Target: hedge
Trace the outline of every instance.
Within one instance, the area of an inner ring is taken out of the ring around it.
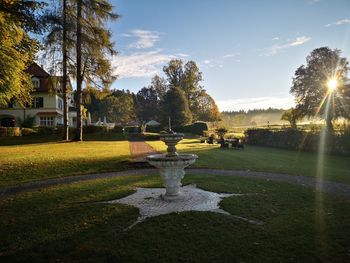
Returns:
[[[262,129],[249,129],[245,131],[245,139],[246,143],[252,145],[272,147],[305,151],[315,152],[318,151],[320,138],[320,132],[308,132],[299,130],[291,129],[280,130]],[[328,153],[346,155],[350,155],[350,128],[341,133],[332,133],[327,135],[327,147],[326,152]]]
[[[108,132],[108,127],[106,126],[99,126],[89,125],[87,126],[83,126],[83,133],[95,133],[104,132]]]
[[[163,130],[163,127],[160,125],[155,126],[151,126],[147,125],[145,131],[146,132],[154,133],[158,133]]]
[[[199,135],[203,135],[205,131],[209,130],[208,129],[208,125],[204,122],[195,122],[195,123],[177,128],[176,132],[190,133]]]
[[[0,127],[0,135],[1,137],[8,136],[10,137],[21,136],[21,131],[19,127]]]

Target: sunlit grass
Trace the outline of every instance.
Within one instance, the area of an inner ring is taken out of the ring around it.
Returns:
[[[318,159],[317,154],[287,150],[252,146],[246,145],[244,150],[224,149],[220,149],[219,145],[212,145],[201,143],[197,140],[193,139],[185,139],[178,144],[177,148],[179,152],[189,152],[198,154],[199,158],[193,167],[209,168],[230,169],[284,173],[295,175],[299,175],[316,177],[318,168],[317,163]],[[350,175],[349,168],[350,157],[345,157],[325,155],[322,163],[323,173],[323,179],[348,183],[350,183]],[[160,152],[165,151],[164,143],[160,141],[150,141],[149,144]]]
[[[10,185],[37,180],[67,176],[72,175],[121,170],[121,163],[130,157],[129,145],[128,141],[98,141],[99,137],[95,140],[80,142],[71,142],[67,143],[59,142],[49,142],[35,144],[31,144],[8,146],[0,146],[0,186]]]

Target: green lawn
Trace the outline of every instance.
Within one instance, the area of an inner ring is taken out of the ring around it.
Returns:
[[[122,231],[138,217],[138,211],[134,207],[118,204],[104,204],[97,201],[116,199],[132,193],[135,186],[148,187],[160,187],[159,176],[133,176],[77,183],[49,188],[41,191],[27,193],[0,200],[0,261],[5,262],[166,262],[349,262],[350,226],[350,201],[318,193],[307,188],[269,181],[230,177],[201,175],[191,176],[186,175],[184,183],[193,183],[202,188],[218,192],[251,193],[244,196],[234,196],[224,199],[221,205],[223,209],[235,215],[265,221],[264,225],[253,225],[227,215],[205,212],[188,212],[165,215],[149,219],[128,231]]]
[[[293,175],[316,176],[317,164],[317,154],[271,148],[246,146],[244,151],[231,149],[220,149],[218,145],[210,145],[202,143],[194,139],[185,139],[178,144],[177,148],[179,152],[189,152],[198,154],[199,158],[194,166],[197,167],[208,168],[231,169],[272,172],[281,173],[285,173]],[[350,157],[332,156],[327,155],[323,164],[324,179],[329,180],[350,183]],[[149,141],[148,143],[158,151],[165,151],[166,147],[162,141]]]
[[[61,177],[82,174],[94,173],[119,170],[123,169],[124,162],[130,158],[129,141],[121,140],[120,135],[110,135],[96,134],[94,135],[86,135],[86,141],[82,142],[70,142],[66,143],[58,141],[56,137],[41,138],[36,136],[29,138],[24,137],[18,138],[5,138],[8,140],[1,140],[2,145],[7,144],[7,146],[0,146],[0,186],[7,186],[36,180]],[[32,141],[32,145],[27,143]]]

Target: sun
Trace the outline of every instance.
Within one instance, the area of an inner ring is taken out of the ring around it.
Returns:
[[[335,78],[331,78],[333,79],[330,79],[327,83],[328,88],[330,92],[336,91],[334,90],[336,89],[338,84],[336,79]]]

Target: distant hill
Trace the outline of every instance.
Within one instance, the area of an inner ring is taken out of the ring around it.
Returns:
[[[260,126],[270,124],[270,125],[279,124],[286,124],[289,122],[281,121],[281,117],[285,109],[276,109],[271,108],[267,109],[257,109],[245,111],[244,110],[236,111],[225,111],[221,113],[222,122],[220,123],[224,126],[230,127],[249,126]]]

